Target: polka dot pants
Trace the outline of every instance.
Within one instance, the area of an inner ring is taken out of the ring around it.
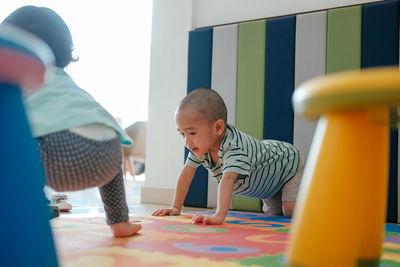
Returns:
[[[47,135],[37,138],[42,163],[44,167],[47,184],[56,191],[75,191],[97,186],[99,189],[106,213],[106,220],[108,224],[114,224],[129,221],[128,208],[126,202],[122,168],[122,149],[118,138],[106,141],[99,141],[86,138],[66,130]]]

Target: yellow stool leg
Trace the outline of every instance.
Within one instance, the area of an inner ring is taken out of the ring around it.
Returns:
[[[369,151],[364,151],[368,156],[367,170],[369,175],[366,176],[364,182],[367,187],[366,189],[367,195],[362,206],[364,214],[360,227],[362,227],[361,234],[361,239],[358,266],[379,266],[379,261],[381,253],[384,234],[384,227],[386,214],[388,181],[389,163],[389,115],[387,107],[371,112],[369,117],[371,125],[369,139]]]
[[[386,186],[385,177],[376,177],[377,173],[382,174],[386,173],[387,166],[383,162],[387,156],[383,147],[387,146],[388,132],[386,124],[387,118],[387,112],[384,108],[374,110],[350,111],[337,111],[328,113],[319,120],[317,128],[303,178],[303,183],[295,216],[291,243],[289,248],[288,257],[290,266],[356,266],[360,256],[361,243],[365,241],[362,237],[368,229],[360,228],[368,220],[372,220],[373,225],[382,224],[376,231],[383,231],[383,225],[382,220],[368,215],[365,207],[367,198],[374,198],[376,192],[385,193],[382,188]],[[383,163],[371,167],[371,161],[378,159]],[[380,212],[385,207],[376,205],[373,212]],[[373,245],[369,244],[364,247],[363,251],[368,251]],[[376,128],[376,121],[384,122]],[[380,155],[370,156],[371,151]],[[384,139],[375,140],[374,135]],[[376,171],[375,167],[381,169]],[[374,185],[370,182],[374,180]]]

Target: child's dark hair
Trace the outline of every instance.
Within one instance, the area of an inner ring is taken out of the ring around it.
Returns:
[[[227,109],[225,104],[221,96],[215,91],[211,89],[203,88],[197,88],[184,97],[181,102],[179,108],[182,109],[188,107],[193,107],[198,109],[199,113],[204,115],[210,122],[214,122],[220,119],[224,120],[225,126],[227,123]]]
[[[67,66],[72,61],[77,61],[72,57],[72,52],[74,48],[70,31],[68,27],[61,17],[55,12],[49,8],[32,6],[23,6],[11,13],[2,23],[5,23],[13,25],[23,29],[43,40],[53,51],[56,61],[56,66],[63,68]]]

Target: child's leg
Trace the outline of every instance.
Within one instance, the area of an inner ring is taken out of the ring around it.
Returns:
[[[98,141],[86,138],[66,130],[51,134],[38,138],[38,142],[40,153],[46,176],[47,184],[53,189],[57,191],[75,191],[98,186],[105,184],[115,177],[121,169],[122,155],[120,143],[117,138],[106,141]]]
[[[262,199],[263,203],[263,210],[265,214],[270,215],[282,216],[283,215],[282,210],[282,192],[280,191],[271,198],[266,199]]]
[[[302,177],[304,168],[304,157],[300,154],[299,165],[298,170],[292,179],[291,179],[283,186],[281,191],[280,191],[271,198],[267,199],[262,199],[263,203],[263,211],[268,215],[276,215],[280,216],[283,215],[288,217],[292,217],[295,206],[298,192]]]
[[[125,191],[123,177],[123,172],[121,167],[120,173],[110,181],[104,185],[102,185],[99,189],[106,213],[107,217],[107,222],[110,226],[113,233],[115,237],[124,237],[133,235],[141,229],[141,225],[129,223],[128,209],[125,196]]]
[[[118,137],[107,141],[99,141],[86,138],[66,130],[38,138],[39,147],[48,185],[57,191],[74,191],[97,186],[101,186],[100,190],[105,208],[107,217],[107,223],[111,223],[128,222],[128,209],[126,204],[123,180],[121,167],[122,163],[122,150]]]
[[[294,210],[297,198],[298,193],[302,178],[304,169],[304,163],[305,165],[304,159],[302,155],[300,155],[299,164],[298,170],[297,171],[293,178],[290,180],[283,186],[282,191],[282,211],[284,215],[288,217],[292,217]]]
[[[125,195],[124,181],[123,180],[122,169],[112,180],[105,184],[99,187],[100,194],[103,202],[107,217],[107,224],[115,224],[129,221],[128,210]]]

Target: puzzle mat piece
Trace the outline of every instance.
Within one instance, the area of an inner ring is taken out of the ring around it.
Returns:
[[[105,247],[114,246],[119,246],[131,249],[138,249],[144,251],[158,251],[174,255],[184,254],[189,257],[196,258],[206,257],[212,260],[223,260],[228,256],[237,259],[244,259],[247,255],[254,256],[278,253],[282,252],[287,242],[287,234],[270,232],[264,236],[259,235],[266,231],[259,228],[255,228],[244,231],[235,225],[231,224],[220,225],[214,226],[192,225],[191,220],[191,216],[172,216],[164,217],[142,216],[133,216],[132,220],[147,221],[143,225],[143,229],[139,234],[129,238],[120,239],[112,238],[108,227],[103,224],[104,228],[99,228],[98,222],[94,220],[90,221],[97,227],[96,233],[87,230],[87,224],[83,222],[84,231],[75,228],[74,231],[65,231],[68,227],[64,224],[64,227],[56,227],[56,242],[58,251],[63,253],[65,252],[86,249],[92,249],[101,246]],[[72,225],[77,225],[75,220],[68,220]],[[235,252],[246,251],[246,255]],[[63,237],[64,231],[67,234]]]
[[[204,239],[204,234],[215,233],[211,236],[217,235],[214,230],[209,230],[215,228],[209,226],[191,225],[191,216],[194,214],[185,214],[182,216],[176,216],[156,217],[148,215],[142,216],[132,216],[132,220],[140,221],[143,225],[142,233],[131,238],[118,239],[112,238],[108,226],[105,225],[104,218],[94,218],[88,221],[86,218],[81,221],[76,219],[72,219],[65,221],[61,220],[61,223],[52,224],[56,230],[65,233],[76,233],[79,237],[72,238],[73,244],[67,249],[63,250],[70,254],[81,246],[81,249],[88,250],[101,246],[107,247],[118,246],[131,250],[137,250],[145,252],[160,251],[169,255],[179,256],[183,254],[193,260],[204,258],[211,261],[224,262],[228,261],[241,262],[247,265],[250,263],[255,265],[259,262],[266,263],[271,260],[281,262],[283,257],[273,256],[284,252],[284,245],[288,243],[287,237],[282,239],[285,235],[272,231],[267,232],[260,227],[263,223],[266,224],[277,222],[288,228],[290,225],[284,219],[271,217],[247,215],[239,214],[239,216],[229,217],[227,223],[216,229],[228,229],[231,231],[239,231],[243,233],[249,233],[240,227],[247,227],[260,234],[256,235],[248,234],[244,239],[256,242],[265,243],[269,245],[273,243],[277,243],[281,245],[280,250],[275,253],[258,253],[258,255],[249,255],[243,258],[229,258],[229,253],[239,249],[240,246],[228,246],[234,244],[243,244],[243,242],[236,243],[228,242],[224,244],[214,244],[197,242]],[[381,266],[394,266],[399,265],[400,261],[400,225],[386,225],[385,240],[382,256]],[[159,248],[154,248],[154,242],[159,243],[168,242],[170,246],[176,249],[181,245],[180,250],[172,253]],[[208,254],[219,253],[223,254],[225,252],[224,256],[220,258],[212,258]],[[95,231],[88,229],[91,225],[97,227]],[[192,254],[183,251],[189,247]],[[90,255],[86,255],[86,260],[92,260]],[[251,227],[251,220],[255,223],[256,227]],[[86,236],[92,236],[86,240],[82,240]],[[200,252],[208,247],[209,251]],[[91,242],[91,247],[86,244]],[[179,235],[173,232],[179,231]],[[152,225],[153,229],[147,228]],[[62,240],[68,239],[63,236]],[[207,229],[206,231],[200,229],[202,228]],[[98,239],[93,239],[94,235]],[[78,226],[82,227],[80,231]],[[69,239],[67,243],[72,242]],[[186,245],[183,248],[182,243]],[[147,246],[143,245],[147,242]]]
[[[237,212],[230,212],[226,218],[223,227],[230,225],[241,228],[245,229],[254,228],[261,228],[268,231],[288,232],[290,228],[290,221],[287,217],[277,216],[262,216],[250,214],[250,216],[246,216],[245,214],[241,214]],[[191,223],[191,218],[196,213],[186,213],[179,216],[154,216],[148,215],[140,216],[138,217],[149,218],[156,220],[169,221]],[[210,215],[214,212],[203,212],[200,214],[205,214]]]
[[[194,259],[185,255],[171,255],[160,252],[152,251],[144,251],[136,249],[130,249],[119,247],[112,247],[110,248],[96,248],[88,250],[71,252],[61,255],[62,266],[67,267],[81,267],[92,266],[111,267],[116,266],[120,267],[129,266],[157,267],[164,266],[174,266],[181,267],[194,266],[221,267],[243,267],[240,263],[232,261],[228,262],[215,261],[205,258],[197,258],[194,264]]]
[[[194,259],[183,255],[171,255],[160,252],[146,252],[139,250],[135,250],[118,247],[114,247],[112,248],[96,248],[91,250],[71,252],[62,256],[61,258],[63,263],[62,265],[67,267],[92,266],[110,267],[115,266],[121,267],[128,266],[144,266],[148,267],[171,266],[191,266],[224,267],[257,266],[272,267],[285,266],[285,261],[283,253],[271,256],[263,255],[260,257],[249,257],[242,260],[232,259],[228,259],[225,261],[215,261],[205,258]]]

